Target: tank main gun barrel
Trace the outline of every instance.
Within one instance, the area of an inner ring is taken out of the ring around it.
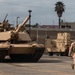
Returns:
[[[8,15],[7,13],[3,21],[3,23],[4,23]]]
[[[27,18],[20,24],[19,25],[15,31],[16,35],[20,30],[22,26],[23,27],[30,18],[32,16],[27,16],[29,17],[25,17]]]
[[[0,25],[3,29],[4,27],[6,24],[5,24],[7,16],[9,15],[7,13],[3,21]]]

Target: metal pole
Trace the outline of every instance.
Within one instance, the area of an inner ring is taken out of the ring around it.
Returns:
[[[37,29],[37,44],[38,42],[38,27]]]
[[[31,28],[31,14],[32,10],[28,10],[30,18],[29,21],[29,34],[30,36]]]
[[[59,28],[61,28],[61,24],[60,26],[61,22],[60,24],[61,18],[59,16]]]
[[[18,18],[19,18],[21,17],[17,17],[16,20],[16,27],[18,27]]]

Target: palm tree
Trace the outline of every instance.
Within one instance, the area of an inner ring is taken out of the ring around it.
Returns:
[[[58,1],[55,5],[55,11],[56,11],[59,18],[59,29],[60,27],[60,23],[62,15],[65,10],[64,5],[65,7],[64,3],[63,3],[59,1],[59,3]]]

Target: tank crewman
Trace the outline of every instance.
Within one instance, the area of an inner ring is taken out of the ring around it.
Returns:
[[[73,60],[73,62],[71,66],[72,66],[72,69],[74,69],[75,61],[75,41],[73,42],[72,42],[70,47],[69,50],[69,56],[71,56]]]

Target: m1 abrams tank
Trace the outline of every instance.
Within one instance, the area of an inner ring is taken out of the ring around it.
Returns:
[[[45,49],[43,44],[34,43],[31,39],[29,35],[24,28],[24,26],[29,19],[31,17],[29,16],[20,24],[19,24],[17,28],[11,28],[9,24],[10,23],[5,23],[6,21],[5,22],[6,17],[3,22],[3,23],[0,24],[0,61],[3,61],[5,57],[5,56],[9,55],[12,60],[20,60],[18,61],[22,60],[30,62],[36,62],[40,59],[44,52],[44,48]]]

